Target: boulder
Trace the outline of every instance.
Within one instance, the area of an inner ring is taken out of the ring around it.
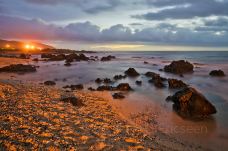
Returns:
[[[84,55],[85,54],[80,54],[78,58],[80,60],[84,61],[88,61],[89,59],[90,58]]]
[[[148,64],[148,62],[146,61],[144,61],[144,64]]]
[[[44,54],[41,54],[41,58],[52,58],[53,54],[46,53],[42,53]]]
[[[115,59],[117,57],[113,56],[109,55],[110,56],[103,57],[102,56],[101,61],[111,61],[111,59]]]
[[[94,81],[97,83],[101,83],[103,80],[99,78],[98,78]]]
[[[133,68],[129,68],[129,69],[125,71],[125,73],[127,76],[134,77],[139,76],[139,73]]]
[[[122,91],[132,91],[133,90],[128,83],[120,83],[116,88],[117,90]]]
[[[184,117],[204,117],[217,112],[216,109],[203,95],[193,88],[189,87],[187,87],[177,92],[171,97],[168,98],[174,103],[173,107],[176,112],[180,115]]]
[[[64,66],[68,66],[67,67],[71,66],[71,63],[69,62],[65,62]]]
[[[36,72],[36,67],[32,65],[15,64],[14,64],[12,65],[11,65],[0,68],[0,72],[20,72],[24,73],[29,72]]]
[[[84,88],[82,84],[77,84],[79,85],[69,85],[62,87],[65,88],[70,88],[72,90],[82,90]]]
[[[19,57],[21,59],[30,59],[30,55],[26,54],[20,54]]]
[[[83,102],[75,97],[64,97],[66,98],[61,98],[60,101],[70,103],[74,106],[78,106],[79,107],[84,106]]]
[[[160,76],[160,75],[154,72],[147,72],[145,75],[145,76],[153,78],[153,77]]]
[[[178,88],[182,88],[187,86],[188,85],[183,82],[183,81],[175,79],[168,79],[169,88],[175,88],[173,89]]]
[[[116,75],[112,78],[115,80],[119,80],[124,79],[128,76],[124,75]]]
[[[138,85],[142,85],[142,81],[136,81],[135,83]]]
[[[115,90],[115,88],[111,86],[103,85],[101,87],[100,85],[97,89],[97,91],[111,91]]]
[[[182,60],[178,60],[180,61],[172,61],[170,65],[166,65],[164,68],[164,71],[167,72],[173,73],[176,74],[182,74],[186,73],[193,72],[193,70],[194,66],[190,63],[188,61]]]
[[[158,75],[159,76],[155,76],[150,80],[147,82],[152,83],[153,83],[155,87],[160,88],[164,88],[165,86],[163,83],[164,80],[165,82],[166,78],[161,77]]]
[[[105,83],[112,83],[111,79],[107,78],[106,78],[102,81]]]
[[[95,89],[91,87],[89,87],[88,90],[93,91],[95,91]]]
[[[214,70],[210,72],[209,75],[212,76],[216,76],[220,77],[225,76],[225,73],[221,70]]]
[[[45,80],[44,85],[52,86],[57,84],[53,81],[46,81]]]
[[[119,92],[120,93],[115,93],[111,96],[115,99],[124,99],[125,97],[123,93]]]

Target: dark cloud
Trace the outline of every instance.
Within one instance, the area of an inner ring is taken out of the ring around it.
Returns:
[[[65,41],[84,41],[93,43],[94,42],[98,43],[101,42],[140,42],[144,43],[148,42],[151,43],[174,44],[200,45],[212,45],[217,46],[228,45],[228,35],[226,31],[221,34],[215,34],[215,32],[204,30],[206,31],[200,30],[196,32],[187,28],[179,28],[174,25],[170,24],[166,24],[162,23],[152,28],[146,28],[141,30],[137,30],[133,31],[132,29],[121,24],[115,25],[109,28],[101,30],[100,27],[95,25],[90,22],[72,23],[64,27],[60,27],[56,25],[47,24],[41,20],[37,19],[29,20],[20,18],[4,16],[0,16],[0,38],[15,39],[45,40],[50,40],[54,41],[58,40]]]
[[[98,0],[100,1],[92,0],[24,0],[33,4],[46,5],[52,6],[55,5],[72,5],[76,8],[80,9],[85,12],[90,13],[97,13],[105,11],[109,11],[113,9],[119,5],[120,4],[120,0]]]
[[[146,2],[152,6],[161,7],[174,6],[171,8],[163,9],[157,12],[150,12],[145,14],[139,15],[133,15],[132,17],[134,18],[150,20],[155,20],[174,19],[190,19],[196,17],[206,17],[214,15],[219,16],[227,16],[228,14],[228,1],[224,0],[225,1],[207,0],[193,0],[189,1],[185,0],[166,0],[150,1],[148,0],[148,2]]]

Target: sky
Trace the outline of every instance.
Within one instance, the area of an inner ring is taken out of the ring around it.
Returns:
[[[228,50],[228,0],[0,0],[0,39],[34,41],[38,41],[50,44],[56,47],[61,48],[100,50]]]

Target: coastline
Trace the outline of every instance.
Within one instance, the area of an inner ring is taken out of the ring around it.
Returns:
[[[61,88],[66,84],[75,84],[73,80],[62,81],[61,79],[56,79],[56,82],[61,84],[54,87],[50,86],[45,86],[43,83],[44,80],[53,80],[55,78],[46,77],[43,79],[28,79],[34,76],[38,77],[48,72],[55,73],[59,70],[66,69],[74,69],[74,68],[62,66],[62,64],[57,62],[50,62],[40,61],[40,63],[35,62],[31,59],[1,58],[0,67],[12,64],[29,64],[38,66],[41,65],[38,71],[38,75],[32,73],[24,75],[4,73],[1,73],[0,83],[1,119],[1,139],[0,148],[6,148],[10,149],[11,146],[21,150],[26,149],[38,149],[43,148],[50,149],[68,149],[73,148],[81,150],[149,150],[215,150],[217,145],[221,143],[209,147],[196,139],[192,141],[182,139],[183,135],[178,138],[176,134],[169,132],[165,133],[161,130],[172,127],[170,121],[176,121],[176,116],[168,115],[173,113],[173,111],[166,113],[167,108],[165,102],[161,104],[163,108],[158,105],[156,101],[156,96],[148,99],[142,96],[145,94],[127,92],[125,100],[113,100],[111,93],[106,91],[101,92],[85,90],[90,85],[85,84],[84,90],[71,91]],[[82,101],[86,105],[80,108],[69,103],[64,103],[59,100],[63,96],[74,96]],[[216,121],[212,121],[212,130],[208,129],[208,134],[204,136],[205,138],[216,129]],[[71,65],[79,69],[83,69],[87,63],[84,62]],[[53,68],[55,71],[42,71],[43,68],[49,69]],[[186,124],[179,116],[179,124]],[[183,130],[185,135],[191,134]],[[91,66],[91,62],[88,62],[88,66]],[[191,126],[183,127],[184,128],[191,128]],[[158,91],[160,95],[164,92]],[[81,81],[80,75],[78,80]],[[140,98],[141,96],[141,100],[135,101]],[[130,79],[126,82],[131,82]],[[193,134],[193,139],[196,137]],[[173,125],[178,127],[179,125]],[[157,124],[162,123],[162,125]]]
[[[119,150],[123,149],[128,150],[149,150],[147,149],[158,150],[201,150],[201,147],[196,147],[178,142],[170,136],[165,135],[156,136],[152,137],[146,133],[143,129],[126,119],[126,116],[116,110],[115,106],[111,105],[110,100],[101,98],[96,94],[89,93],[85,91],[70,92],[66,92],[60,89],[46,86],[37,85],[26,83],[20,83],[10,80],[6,82],[0,82],[1,104],[1,143],[0,148],[10,150],[16,148],[20,150],[27,149],[38,149],[43,148],[50,149],[68,149],[91,150]],[[86,105],[82,107],[75,107],[68,103],[59,102],[60,96],[70,96],[75,96],[83,102]]]

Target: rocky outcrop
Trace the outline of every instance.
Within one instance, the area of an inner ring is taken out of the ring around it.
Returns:
[[[115,93],[112,95],[113,99],[124,99],[125,97],[123,93],[119,92],[120,93]]]
[[[53,81],[46,81],[45,80],[44,85],[53,86],[57,84]]]
[[[153,77],[160,76],[160,75],[154,72],[147,72],[145,75],[145,76],[153,78]]]
[[[177,92],[172,96],[170,96],[166,99],[168,99],[175,103],[174,104],[173,107],[176,112],[180,115],[184,117],[189,117],[193,118],[197,117],[204,117],[217,112],[216,109],[203,95],[193,88],[189,87],[187,87]]]
[[[173,89],[178,88],[182,88],[187,86],[188,85],[183,82],[183,81],[175,79],[168,79],[169,88],[175,88]]]
[[[116,75],[112,78],[115,80],[119,80],[124,79],[128,76],[124,75]]]
[[[128,83],[120,83],[116,88],[117,90],[122,91],[132,91],[133,90]]]
[[[129,69],[125,71],[125,74],[130,77],[136,77],[140,75],[134,68],[129,68]]]
[[[110,60],[117,58],[114,56],[108,55],[110,56],[103,57],[102,56],[101,61],[112,61]]]
[[[0,68],[0,72],[16,72],[16,73],[18,72],[23,73],[32,72],[36,72],[36,67],[32,65],[15,64],[14,64],[12,65],[11,65]]]
[[[75,97],[64,97],[66,98],[61,98],[60,101],[70,103],[74,106],[75,106],[79,107],[84,106],[83,102]]]
[[[140,86],[142,85],[142,81],[136,81],[135,83]]]
[[[175,61],[171,62],[171,64],[170,65],[166,65],[164,68],[164,71],[167,72],[173,73],[176,74],[181,74],[193,72],[193,70],[194,66],[190,63],[188,61],[180,60],[179,61]]]
[[[82,84],[77,84],[79,85],[69,85],[62,87],[65,88],[70,88],[72,90],[82,90],[84,88]]]
[[[115,90],[115,88],[111,86],[103,85],[101,87],[100,85],[97,89],[97,91],[111,91]]]
[[[216,76],[221,77],[225,76],[225,73],[221,70],[214,70],[210,72],[209,75],[212,76]]]

